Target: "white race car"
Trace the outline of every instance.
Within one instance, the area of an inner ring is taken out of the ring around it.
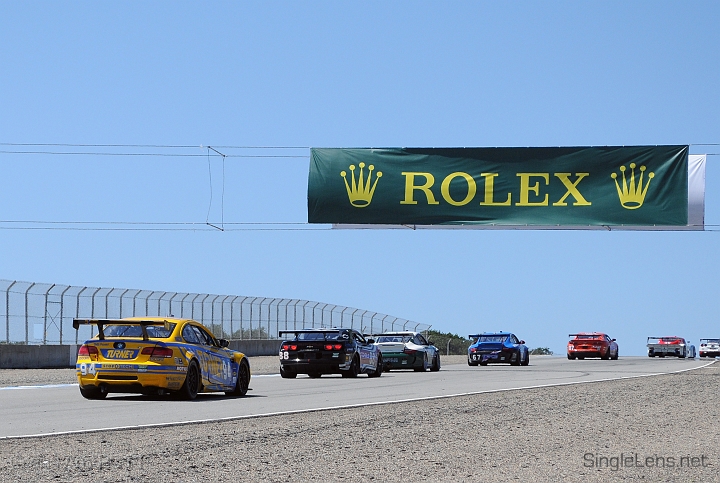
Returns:
[[[699,354],[700,357],[713,357],[720,356],[720,338],[711,338],[707,339],[700,339],[700,343]]]
[[[432,371],[440,371],[440,351],[420,333],[408,331],[409,332],[388,332],[374,336],[376,345],[382,354],[385,370],[398,369],[413,369],[418,372],[425,372],[428,368]]]

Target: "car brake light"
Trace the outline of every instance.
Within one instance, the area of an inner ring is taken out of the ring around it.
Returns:
[[[329,351],[332,350],[340,350],[344,347],[343,346],[342,344],[326,344],[324,347],[324,349]]]
[[[282,350],[286,350],[284,351],[291,350],[297,350],[297,345],[285,344],[282,345]]]
[[[142,355],[148,355],[152,357],[160,357],[169,358],[173,357],[173,349],[165,347],[154,346],[152,347],[145,347],[141,352]]]
[[[417,350],[406,348],[404,348],[403,351],[404,353],[409,354],[413,354],[417,352]]]
[[[81,356],[99,355],[99,352],[97,348],[98,347],[92,346],[83,345],[79,348],[78,355]]]
[[[325,350],[331,350],[333,349],[333,345],[331,344],[326,344],[324,347]]]
[[[475,348],[471,348],[470,350],[471,352],[475,352],[478,350]]]

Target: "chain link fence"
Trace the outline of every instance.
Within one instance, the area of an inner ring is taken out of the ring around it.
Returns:
[[[77,331],[72,328],[72,318],[117,318],[141,316],[171,316],[196,320],[209,327],[216,336],[229,339],[278,339],[278,330],[333,327],[353,328],[366,333],[379,333],[392,330],[427,331],[429,325],[366,310],[306,300],[156,291],[148,290],[74,286],[4,280],[0,278],[0,321],[4,321],[4,334],[0,335],[0,343],[15,344],[76,344],[92,337],[92,326],[83,326]]]

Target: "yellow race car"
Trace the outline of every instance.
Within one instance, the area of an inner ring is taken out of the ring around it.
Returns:
[[[73,319],[73,326],[76,330],[82,325],[97,325],[97,335],[83,344],[78,351],[76,369],[81,395],[88,399],[103,399],[110,393],[138,393],[152,395],[174,394],[186,399],[193,399],[201,392],[222,392],[234,396],[244,396],[248,390],[251,374],[249,362],[243,353],[228,349],[229,342],[224,339],[216,339],[208,329],[198,322],[188,319],[153,317],[137,317],[122,319]]]

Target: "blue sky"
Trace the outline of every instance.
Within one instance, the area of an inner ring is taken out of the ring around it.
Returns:
[[[260,2],[20,2],[4,4],[0,24],[0,143],[139,144],[198,146],[182,150],[158,147],[159,156],[108,156],[0,154],[0,221],[210,222],[305,223],[309,147],[438,146],[522,146],[691,144],[690,153],[719,153],[720,146],[697,146],[702,143],[720,143],[720,51],[717,47],[720,5],[714,1],[557,2]],[[0,232],[0,278],[42,282],[307,299],[383,312],[461,334],[496,329],[513,330],[532,347],[545,346],[562,353],[569,332],[599,329],[618,339],[621,353],[642,355],[646,336],[678,334],[693,340],[718,335],[719,233],[600,232],[243,230],[227,231],[103,231],[6,229],[17,225],[4,223]],[[720,156],[707,157],[706,224],[720,225]],[[221,158],[163,156],[170,153],[207,154],[200,146],[297,147],[301,149],[220,149],[227,154],[298,155],[291,158],[228,158],[225,162],[223,204]],[[149,152],[145,149],[117,148],[115,152]],[[0,151],[19,150],[5,144]]]

